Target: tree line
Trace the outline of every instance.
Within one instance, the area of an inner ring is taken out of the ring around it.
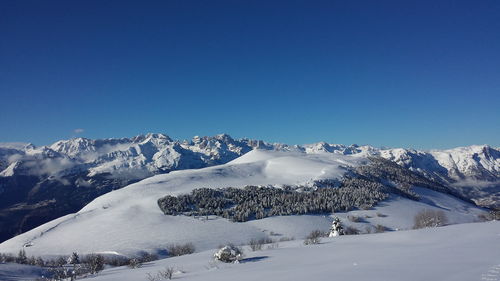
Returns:
[[[342,180],[327,179],[315,181],[313,186],[287,186],[280,188],[265,186],[247,186],[243,188],[230,187],[217,189],[203,188],[194,189],[191,193],[177,196],[164,196],[158,200],[158,205],[165,215],[177,215],[200,216],[216,215],[237,222],[241,222],[273,216],[312,214],[317,214],[370,208],[379,202],[387,198],[389,194],[397,194],[417,201],[420,197],[412,190],[412,186],[419,186],[446,193],[451,193],[447,187],[402,167],[391,161],[378,157],[372,157],[369,164],[350,169]]]

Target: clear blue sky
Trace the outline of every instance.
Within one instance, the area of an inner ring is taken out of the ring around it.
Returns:
[[[236,137],[247,137],[294,144],[322,141],[349,144],[353,143],[416,148],[440,148],[486,143],[500,147],[500,0],[464,1],[249,1],[44,1],[0,0],[0,142],[21,141],[44,145],[60,139],[78,136],[93,138],[122,137],[160,131],[180,140],[197,135],[212,135],[224,132]]]

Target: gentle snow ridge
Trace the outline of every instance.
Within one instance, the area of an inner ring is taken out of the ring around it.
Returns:
[[[76,251],[83,253],[112,251],[127,255],[135,254],[141,251],[153,251],[173,243],[193,242],[198,250],[209,249],[226,242],[245,243],[251,238],[267,236],[272,231],[284,236],[301,238],[314,229],[328,229],[332,219],[324,216],[305,216],[273,217],[261,220],[242,223],[234,223],[224,219],[211,217],[207,222],[204,218],[197,218],[181,216],[165,216],[158,207],[157,200],[167,194],[176,195],[189,192],[195,188],[206,187],[214,188],[227,187],[242,187],[248,185],[283,185],[306,184],[315,180],[341,178],[346,171],[346,166],[354,167],[366,163],[368,159],[358,154],[351,155],[335,154],[309,154],[289,152],[255,150],[227,164],[202,169],[177,171],[152,177],[99,197],[75,214],[69,215],[29,231],[0,244],[0,252],[16,252],[25,245],[32,245],[25,249],[29,255],[67,254]],[[452,223],[474,221],[481,210],[454,197],[425,189],[416,190],[422,197],[422,202],[396,197],[382,203],[379,207],[369,211],[353,211],[353,213],[368,214],[373,218],[367,221],[373,225],[381,223],[396,230],[410,227],[414,214],[423,209],[429,208],[444,209]],[[387,218],[378,218],[375,212],[384,212]],[[338,214],[345,218],[346,214]]]

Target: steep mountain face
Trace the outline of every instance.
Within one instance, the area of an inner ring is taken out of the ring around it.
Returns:
[[[462,196],[473,200],[479,205],[496,208],[500,207],[500,152],[498,148],[493,148],[487,145],[477,146],[462,147],[446,150],[432,150],[427,152],[403,149],[398,149],[382,150],[378,152],[379,155],[400,165],[413,171],[420,173],[429,178],[450,186],[456,192]]]
[[[463,147],[447,150],[432,150],[428,152],[416,151],[417,150],[397,149],[382,150],[378,153],[383,157],[393,161],[403,166],[422,173],[426,173],[430,176],[437,176],[447,181],[475,180],[482,181],[495,181],[499,179],[500,173],[500,151],[489,146],[486,145],[482,146],[477,146]]]
[[[200,168],[227,163],[254,149],[285,151],[308,154],[331,153],[345,155],[363,155],[380,156],[447,186],[451,186],[460,194],[486,206],[498,206],[500,201],[500,153],[498,149],[487,146],[474,146],[441,151],[435,150],[428,152],[404,149],[380,149],[368,146],[330,144],[323,142],[303,146],[280,144],[273,144],[258,140],[242,139],[236,140],[225,134],[211,137],[195,137],[189,141],[178,141],[162,134],[149,134],[128,138],[95,140],[80,138],[59,141],[49,146],[38,147],[23,143],[0,144],[0,241],[30,229],[50,220],[79,210],[93,199],[108,192],[153,175],[166,173],[176,170]]]

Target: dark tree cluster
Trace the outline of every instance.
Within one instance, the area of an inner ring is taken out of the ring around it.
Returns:
[[[190,194],[175,196],[166,196],[158,200],[158,205],[165,215],[176,215],[203,216],[214,215],[226,218],[236,222],[241,222],[273,216],[312,214],[318,214],[369,208],[387,198],[389,194],[395,194],[419,201],[419,196],[412,190],[413,186],[423,187],[457,196],[445,186],[406,169],[391,161],[378,157],[370,157],[370,164],[354,168],[348,168],[345,178],[340,181],[336,179],[327,179],[315,181],[313,186],[286,186],[282,188],[249,186],[242,189],[232,187],[217,189],[201,188],[193,190]]]
[[[350,210],[356,208],[370,208],[388,196],[383,192],[381,184],[361,179],[354,178],[346,179],[341,188],[320,188],[310,191],[297,191],[290,188],[283,188],[248,186],[242,189],[229,187],[230,188],[216,189],[202,188],[193,190],[190,194],[181,195],[176,197],[172,196],[166,196],[158,200],[159,208],[167,215],[183,215],[196,216],[217,215],[237,222],[241,222],[273,216],[312,214],[316,214]]]
[[[379,157],[370,157],[371,164],[365,165],[356,168],[353,172],[356,176],[372,181],[380,182],[384,184],[386,192],[394,193],[417,201],[419,198],[417,194],[411,190],[412,186],[416,186],[428,188],[440,192],[448,193],[454,195],[447,187],[437,182],[428,179],[421,175],[404,168],[392,161]]]

